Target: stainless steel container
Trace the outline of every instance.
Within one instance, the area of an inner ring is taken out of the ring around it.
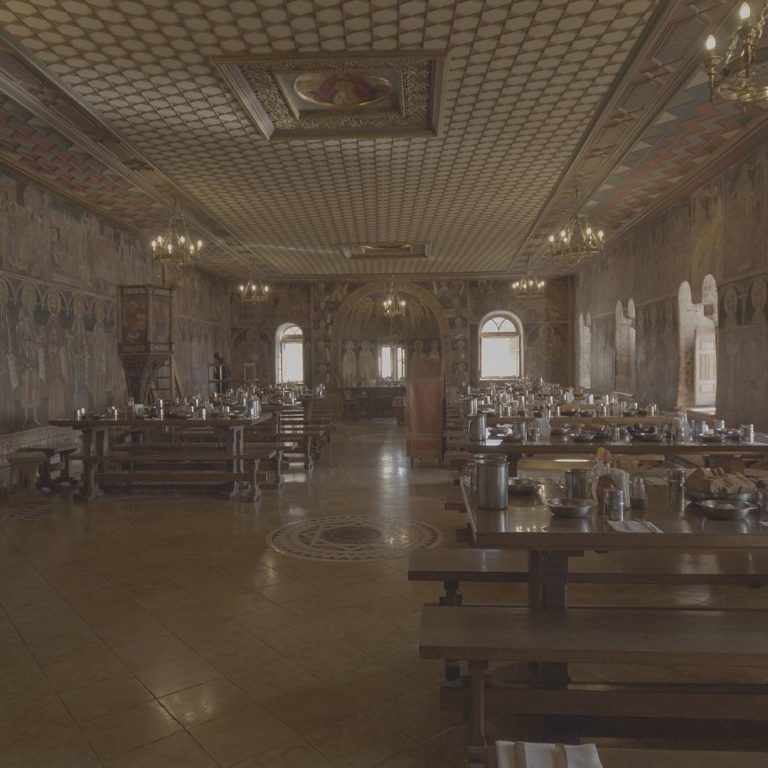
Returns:
[[[505,456],[493,454],[478,454],[474,456],[477,487],[478,507],[482,509],[506,509],[508,502],[508,471],[509,465]]]
[[[464,416],[470,417],[476,415],[478,411],[478,401],[476,397],[468,397],[463,400],[463,412]]]
[[[713,426],[715,432],[721,432],[725,431],[726,425],[725,420],[718,419],[714,421]]]
[[[753,443],[755,438],[755,430],[753,424],[742,424],[740,427],[740,438],[742,442],[749,443]]]
[[[606,518],[612,521],[619,521],[623,520],[624,516],[625,503],[623,490],[614,488],[608,488],[604,490],[603,501],[603,511]]]
[[[588,499],[588,490],[589,470],[580,468],[571,468],[564,471],[564,491],[566,497],[574,499]]]
[[[669,487],[682,487],[685,485],[687,477],[687,473],[685,469],[679,468],[668,469],[667,475]]]
[[[468,440],[472,442],[484,442],[486,435],[486,413],[476,413],[475,415],[471,416],[466,419],[466,432]]]

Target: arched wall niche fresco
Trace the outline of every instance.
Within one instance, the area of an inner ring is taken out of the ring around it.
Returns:
[[[450,355],[451,345],[451,334],[448,319],[440,303],[432,293],[409,281],[396,279],[375,281],[362,286],[347,296],[336,311],[331,338],[330,363],[330,380],[337,385],[344,382],[344,354],[350,359],[353,351],[359,361],[361,352],[366,359],[369,352],[375,349],[379,341],[399,342],[407,345],[409,358]],[[392,289],[404,297],[407,301],[405,316],[391,321],[383,316],[381,302]],[[439,345],[439,349],[435,349],[435,340]]]

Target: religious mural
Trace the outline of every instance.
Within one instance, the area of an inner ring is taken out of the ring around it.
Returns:
[[[127,396],[125,380],[117,354],[115,288],[119,284],[162,283],[147,250],[135,236],[119,230],[90,213],[64,201],[21,176],[4,171],[0,173],[0,434],[34,429],[37,441],[48,439],[38,431],[51,419],[72,416],[77,407],[100,412],[109,404],[123,404]],[[192,271],[171,275],[174,285],[176,361],[183,392],[207,391],[205,363],[216,349],[229,350],[228,296],[224,285]],[[6,452],[0,439],[0,456]]]
[[[716,331],[716,407],[719,416],[736,425],[744,419],[756,423],[759,429],[768,429],[768,402],[764,396],[768,383],[765,310],[768,293],[768,261],[765,256],[768,188],[766,149],[762,147],[665,212],[660,218],[635,227],[628,238],[607,249],[605,255],[587,264],[575,277],[574,312],[592,314],[592,387],[606,390],[610,378],[608,370],[615,353],[615,301],[628,293],[637,300],[636,333],[636,372],[635,393],[638,398],[674,409],[682,389],[687,391],[696,361],[687,344],[680,353],[681,328],[678,313],[678,291],[684,282],[695,288],[693,298],[683,303],[689,308],[700,301],[695,289],[709,279],[717,295],[717,321],[708,323]]]

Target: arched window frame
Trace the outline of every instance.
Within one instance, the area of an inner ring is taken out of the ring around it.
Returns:
[[[483,376],[483,337],[493,335],[498,337],[498,334],[490,334],[484,331],[485,326],[491,321],[499,320],[511,322],[515,329],[515,333],[503,334],[499,335],[504,336],[511,337],[516,335],[519,339],[519,359],[517,376],[523,376],[525,371],[524,364],[524,335],[522,322],[518,316],[511,312],[503,310],[496,310],[485,315],[481,320],[478,326],[478,378],[483,381],[504,380],[515,377],[515,375],[494,377],[492,376]]]
[[[277,384],[292,383],[304,383],[304,333],[298,324],[289,322],[279,326],[276,332],[275,355],[276,358],[275,362],[276,380]],[[284,371],[285,365],[285,349],[288,344],[292,345],[295,344],[299,345],[301,363],[300,368],[300,379],[286,378]]]

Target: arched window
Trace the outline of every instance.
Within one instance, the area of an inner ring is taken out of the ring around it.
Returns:
[[[304,336],[302,330],[295,324],[287,323],[278,327],[276,335],[276,361],[277,383],[304,383]]]
[[[580,312],[579,317],[579,352],[577,378],[579,386],[585,389],[591,388],[591,315],[588,311],[585,316]]]
[[[479,370],[481,379],[505,379],[522,376],[523,367],[522,324],[517,316],[507,312],[497,312],[486,316],[481,322],[479,328]]]
[[[694,302],[690,285],[686,280],[681,284],[678,293],[678,331],[679,345],[678,406],[687,407],[713,408],[716,402],[717,380],[717,336],[718,320],[717,311],[718,299],[716,282],[712,275],[708,275],[703,278],[701,302]]]

